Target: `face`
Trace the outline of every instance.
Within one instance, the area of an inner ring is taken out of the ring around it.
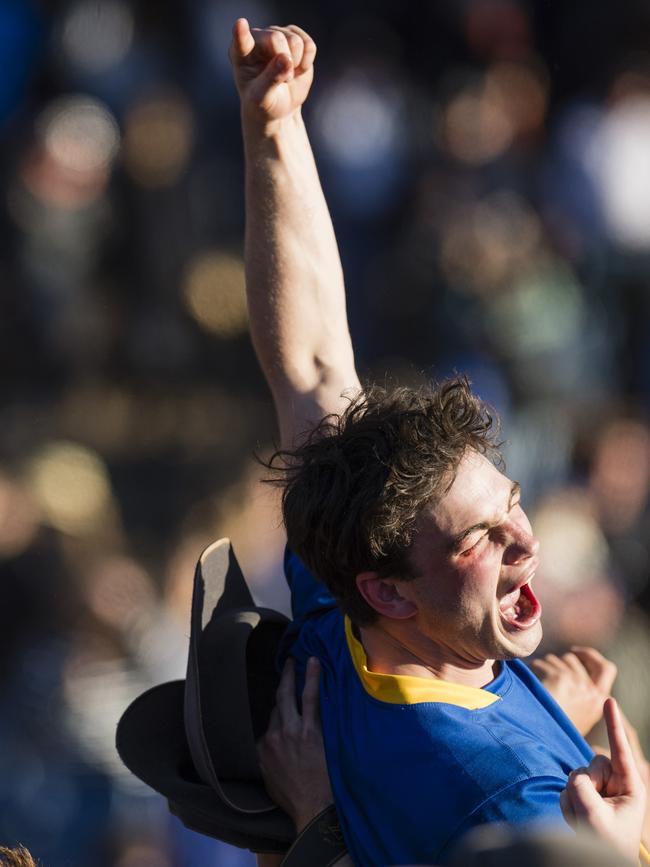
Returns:
[[[469,450],[459,465],[454,482],[445,496],[421,518],[411,557],[416,579],[400,583],[400,592],[417,605],[414,626],[428,639],[433,641],[450,663],[471,667],[489,660],[527,656],[534,651],[542,637],[541,608],[530,586],[538,564],[537,554],[539,546],[520,503],[519,486],[500,473],[484,456]]]

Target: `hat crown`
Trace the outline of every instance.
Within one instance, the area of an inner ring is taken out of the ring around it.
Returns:
[[[242,847],[263,851],[279,851],[286,849],[294,834],[292,821],[268,797],[260,773],[255,742],[266,729],[280,676],[274,658],[289,620],[278,612],[255,606],[228,539],[222,539],[209,546],[199,558],[194,578],[187,680],[163,684],[139,696],[124,713],[117,730],[117,749],[125,764],[141,779],[168,799],[170,809],[191,829]]]

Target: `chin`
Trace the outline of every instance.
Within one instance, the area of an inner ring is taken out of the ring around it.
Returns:
[[[500,648],[501,652],[498,658],[503,659],[525,658],[531,655],[537,648],[541,642],[543,633],[541,621],[537,621],[534,625],[525,630],[518,630],[515,632],[508,631],[504,637]]]

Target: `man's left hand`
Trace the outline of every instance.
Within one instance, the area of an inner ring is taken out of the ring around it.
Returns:
[[[617,672],[615,664],[606,658],[596,649],[588,647],[573,647],[571,651],[560,656],[550,654],[531,663],[531,667],[536,674],[582,735],[586,736],[602,717],[604,702],[610,695]]]

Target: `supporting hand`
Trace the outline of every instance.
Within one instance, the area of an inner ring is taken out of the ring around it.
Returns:
[[[531,667],[548,690],[584,737],[601,720],[604,701],[610,694],[617,672],[615,664],[605,658],[599,651],[589,647],[576,647],[559,657],[551,653],[531,663]]]
[[[616,701],[610,698],[605,702],[604,711],[612,759],[602,755],[596,755],[587,768],[579,768],[571,773],[560,801],[565,820],[575,826],[586,826],[615,847],[633,861],[637,862],[646,804],[646,790],[636,765]]]
[[[267,732],[258,743],[258,755],[265,784],[271,798],[293,818],[298,833],[319,813],[333,802],[326,762],[319,715],[319,685],[320,667],[317,659],[311,658],[308,663],[302,701],[302,716],[297,710],[295,696],[295,677],[293,660],[287,660],[277,693],[276,705],[272,713]]]

